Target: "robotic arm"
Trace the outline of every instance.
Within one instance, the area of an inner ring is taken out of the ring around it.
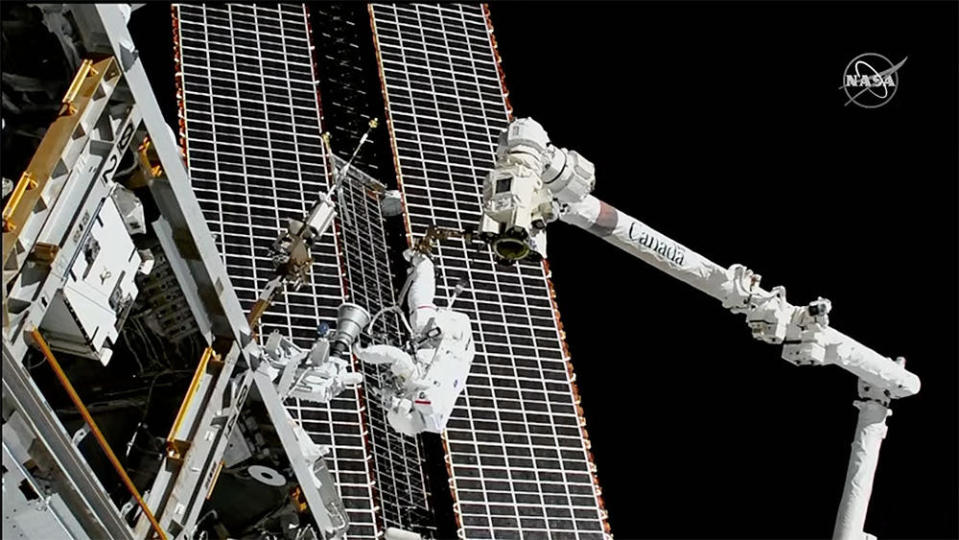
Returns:
[[[920,380],[901,365],[828,326],[829,301],[821,298],[805,306],[793,306],[786,301],[785,288],[777,286],[768,292],[759,286],[760,276],[740,264],[724,268],[589,194],[595,183],[594,166],[576,153],[551,145],[542,127],[530,118],[513,121],[500,138],[496,168],[488,175],[484,188],[484,212],[480,225],[480,237],[492,245],[495,255],[508,264],[522,259],[545,257],[545,225],[557,219],[586,230],[649,264],[719,300],[730,311],[745,314],[754,337],[767,343],[783,345],[783,358],[797,365],[836,364],[874,386],[880,387],[893,399],[918,393]]]
[[[592,191],[595,181],[593,164],[576,153],[550,144],[545,129],[532,119],[521,119],[510,124],[499,137],[496,167],[489,174],[484,185],[484,211],[479,228],[479,239],[490,243],[500,262],[508,264],[526,258],[538,260],[546,257],[546,225],[561,217],[564,204],[580,201]]]
[[[484,187],[484,212],[479,225],[479,238],[491,245],[496,259],[509,265],[525,258],[536,260],[546,257],[545,227],[557,219],[585,230],[720,301],[731,312],[744,314],[755,339],[783,346],[782,358],[796,365],[837,365],[859,377],[860,417],[834,537],[860,540],[880,443],[886,432],[885,420],[890,400],[916,394],[921,386],[918,377],[904,368],[904,360],[885,357],[829,326],[828,319],[831,303],[822,297],[804,307],[787,303],[784,286],[767,291],[759,286],[760,276],[740,264],[724,268],[589,194],[595,185],[594,165],[578,154],[551,144],[543,127],[530,118],[513,121],[500,136],[495,169],[488,174]]]
[[[372,119],[349,159],[340,167],[336,167],[337,159],[333,155],[329,142],[329,134],[324,134],[322,139],[329,163],[334,171],[333,185],[328,192],[321,194],[310,210],[301,220],[289,219],[286,229],[274,242],[270,249],[275,276],[269,281],[252,308],[248,318],[249,325],[255,330],[261,316],[282,293],[285,286],[292,285],[296,291],[308,280],[313,260],[311,253],[312,246],[330,227],[336,215],[335,195],[346,178],[352,163],[361,148],[378,124],[377,119]],[[386,194],[378,193],[381,197]]]

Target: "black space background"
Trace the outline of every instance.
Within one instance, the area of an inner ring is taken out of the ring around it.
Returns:
[[[887,356],[905,356],[924,384],[920,394],[896,402],[881,457],[866,529],[880,538],[957,538],[957,495],[957,72],[956,3],[678,3],[493,3],[490,8],[515,115],[539,119],[558,145],[577,150],[597,165],[597,196],[724,266],[741,262],[763,276],[764,286],[785,285],[791,302],[802,305],[820,295],[833,300],[832,325]],[[778,358],[781,350],[752,340],[742,318],[726,312],[715,301],[580,230],[556,223],[550,231],[550,261],[613,532],[617,538],[823,538],[831,533],[856,420],[854,377],[838,368],[797,368]],[[862,52],[878,52],[897,62],[906,55],[897,95],[889,105],[873,111],[847,106],[839,86],[846,63]],[[169,9],[153,5],[134,14],[131,31],[160,38],[149,45],[137,39],[146,62],[170,63]],[[172,125],[176,116],[172,81],[156,80],[160,100]]]
[[[766,287],[783,284],[792,303],[804,304],[820,295],[833,300],[832,325],[883,354],[904,356],[924,385],[919,395],[896,402],[879,464],[866,530],[882,538],[957,537],[957,168],[957,4],[685,3],[492,4],[491,13],[515,116],[532,116],[542,123],[555,143],[579,151],[597,166],[595,195],[722,265],[744,264],[763,276]],[[613,531],[618,538],[823,537],[831,533],[856,420],[854,376],[835,367],[798,368],[778,358],[781,349],[752,340],[741,316],[730,315],[717,302],[582,231],[554,223],[549,238],[550,262]],[[854,55],[875,51],[897,61],[907,55],[897,94],[889,105],[872,111],[844,105],[841,74]]]

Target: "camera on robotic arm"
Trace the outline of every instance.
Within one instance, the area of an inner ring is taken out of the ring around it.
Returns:
[[[595,174],[593,164],[575,152],[553,146],[541,125],[531,119],[519,119],[510,124],[499,137],[495,168],[489,172],[484,183],[483,210],[479,226],[479,239],[491,246],[495,258],[500,264],[511,265],[518,261],[527,260],[536,263],[546,257],[546,229],[548,224],[559,219],[562,203],[581,201],[591,192],[595,183]]]

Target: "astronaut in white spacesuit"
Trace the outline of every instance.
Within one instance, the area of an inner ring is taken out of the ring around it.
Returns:
[[[354,346],[354,352],[359,359],[365,362],[388,365],[397,379],[398,392],[383,391],[384,406],[388,407],[387,420],[397,431],[411,436],[421,432],[441,433],[445,427],[459,395],[465,386],[475,351],[469,317],[448,308],[437,308],[434,302],[436,283],[433,263],[428,256],[417,250],[409,249],[403,255],[410,264],[410,284],[407,299],[414,355],[398,347],[378,343],[362,349],[357,342]]]

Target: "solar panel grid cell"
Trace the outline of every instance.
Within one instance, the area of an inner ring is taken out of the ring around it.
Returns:
[[[470,538],[603,538],[603,511],[590,473],[591,465],[576,409],[577,400],[543,268],[522,267],[507,271],[495,270],[489,254],[469,252],[451,242],[438,249],[438,297],[449,293],[459,277],[468,277],[473,291],[462,295],[455,306],[473,318],[477,355],[466,387],[446,431],[448,459],[462,536]],[[410,233],[419,237],[429,224],[471,229],[478,220],[482,178],[493,163],[496,139],[510,118],[483,7],[448,4],[442,6],[377,4],[371,7],[399,178],[406,199]]]

